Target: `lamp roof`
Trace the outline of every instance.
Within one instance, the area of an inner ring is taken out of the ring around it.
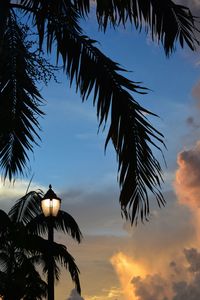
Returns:
[[[47,199],[51,199],[49,200],[56,199],[57,199],[61,201],[61,198],[58,197],[52,189],[51,183],[49,186],[49,189],[46,193],[42,199],[42,200]]]

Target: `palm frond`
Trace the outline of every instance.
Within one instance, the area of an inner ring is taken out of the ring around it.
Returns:
[[[60,232],[61,231],[68,234],[74,239],[80,243],[82,238],[82,234],[78,225],[74,218],[68,213],[64,211],[60,210],[57,216],[54,221],[54,227],[56,230]]]
[[[41,190],[37,190],[39,191],[31,191],[24,196],[22,198],[18,199],[9,212],[9,216],[13,222],[21,222],[25,225],[33,219],[38,215],[41,214],[40,202],[43,194]]]
[[[169,55],[175,48],[176,42],[180,42],[181,47],[183,47],[185,43],[193,51],[199,43],[196,35],[198,31],[197,26],[197,18],[193,16],[189,8],[177,4],[170,0],[166,0],[162,1],[158,0],[126,0],[122,1],[116,0],[96,0],[96,14],[99,27],[105,31],[110,24],[114,27],[121,25],[125,26],[128,23],[134,24],[135,28],[141,31],[142,28],[151,33],[152,39],[162,43],[166,54]],[[87,16],[91,5],[95,6],[92,1],[86,0],[73,0],[74,4],[79,10],[83,16]]]
[[[40,129],[38,118],[38,116],[44,115],[43,114],[39,107],[40,107],[42,98],[34,83],[34,79],[29,75],[29,71],[32,67],[30,60],[30,54],[24,44],[23,35],[21,30],[17,23],[14,15],[11,12],[7,20],[6,27],[1,44],[0,69],[0,165],[4,172],[4,178],[8,177],[10,181],[16,174],[23,174],[28,160],[27,151],[32,151],[34,142],[37,145],[36,138],[39,138],[38,134],[36,130]]]
[[[7,21],[7,19],[9,15],[9,1],[5,0],[1,0],[3,1],[0,1],[0,41],[2,41],[4,33],[6,29]]]
[[[28,235],[26,239],[26,244],[22,247],[28,252],[26,253],[31,253],[33,255],[31,259],[32,262],[38,262],[42,264],[43,266],[43,271],[45,274],[48,270],[48,259],[49,255],[53,255],[54,267],[55,276],[58,280],[60,272],[60,271],[57,264],[58,262],[60,264],[68,270],[71,276],[72,280],[75,284],[78,292],[80,293],[81,291],[79,277],[79,270],[76,264],[74,259],[67,250],[65,246],[61,244],[54,242],[51,245],[51,253],[49,253],[49,241],[44,239],[43,238],[36,235],[30,234],[32,235]]]
[[[2,249],[2,245],[0,248],[0,270],[3,272],[7,272],[8,268],[9,260],[10,258],[7,252],[3,250]]]
[[[74,259],[71,255],[67,250],[65,246],[57,243],[54,243],[52,248],[54,259],[63,265],[69,272],[71,276],[72,281],[75,283],[75,286],[79,294],[81,294],[81,290],[79,276],[80,271],[79,270],[76,264]]]
[[[5,232],[7,228],[10,228],[11,226],[11,222],[9,216],[8,217],[7,213],[0,209],[0,234],[1,236],[1,232]]]
[[[80,293],[79,270],[73,258],[69,253],[64,245],[58,244],[54,242],[50,244],[49,241],[30,231],[28,227],[27,219],[23,217],[25,213],[28,218],[36,218],[34,214],[39,213],[29,203],[36,204],[40,197],[37,193],[30,192],[25,196],[18,200],[13,209],[11,209],[9,216],[0,209],[0,217],[1,219],[0,226],[0,289],[1,293],[6,299],[15,295],[15,299],[40,300],[46,296],[47,286],[34,266],[42,263],[44,273],[48,271],[49,255],[51,255],[53,259],[54,276],[59,281],[60,269],[59,264],[68,270],[77,289]],[[80,241],[81,237],[80,229],[74,219],[68,214],[61,211],[59,218],[61,220],[56,223],[55,228],[68,233],[74,238]],[[12,291],[8,288],[12,284]],[[1,227],[1,222],[5,225]],[[29,211],[27,214],[27,206]]]
[[[41,279],[41,277],[39,273],[35,268],[30,259],[25,257],[25,258],[20,266],[21,267],[17,269],[15,273],[16,278],[20,278],[20,276],[23,282],[24,280],[24,295],[25,295],[24,299],[29,300],[38,300],[42,299],[47,296],[47,285],[45,281]]]
[[[70,235],[75,240],[80,243],[82,238],[82,234],[78,225],[74,219],[71,215],[64,211],[60,210],[56,218],[53,218],[53,225],[54,229],[60,232],[66,233]],[[48,230],[47,219],[43,214],[40,214],[33,219],[28,223],[27,224],[27,228],[30,232],[34,234],[43,235],[47,234]]]
[[[124,69],[103,54],[94,46],[94,42],[85,36],[81,36],[73,31],[64,23],[55,21],[52,30],[52,40],[57,41],[57,51],[62,57],[65,66],[65,70],[69,77],[71,83],[74,80],[84,102],[93,91],[93,102],[97,109],[97,115],[99,119],[99,126],[106,123],[110,114],[111,122],[105,145],[105,148],[111,139],[117,154],[119,165],[119,181],[121,189],[120,201],[123,215],[130,218],[132,222],[137,221],[139,214],[142,220],[147,218],[149,213],[149,200],[148,191],[150,191],[155,195],[159,205],[164,204],[164,199],[159,189],[162,181],[162,171],[159,163],[153,155],[150,144],[161,150],[155,141],[163,143],[162,136],[148,121],[144,114],[155,115],[139,105],[130,93],[134,92],[143,94],[147,91],[137,83],[129,80],[120,74]]]
[[[5,273],[5,272],[0,271],[0,295],[4,295],[6,290],[7,278],[6,274]]]
[[[16,262],[13,266],[11,273],[9,277],[6,269],[0,273],[0,291],[2,291],[1,296],[3,296],[7,299],[23,299],[36,300],[40,300],[47,295],[47,285],[41,278],[40,274],[35,268],[30,259],[21,253],[20,254],[20,259],[15,255]]]
[[[47,35],[47,44],[51,47],[53,41],[51,31],[52,33],[52,19],[56,18],[59,22],[59,19],[64,17],[65,23],[73,30],[78,33],[81,33],[81,28],[78,23],[80,16],[79,12],[72,3],[71,1],[65,0],[50,1],[32,0],[19,0],[18,4],[26,14],[28,14],[33,17],[33,22],[36,26],[38,31],[39,37],[39,44],[41,48],[45,35]]]
[[[43,273],[43,275],[47,275],[48,271],[49,255],[49,249],[48,247],[47,251],[39,254],[39,253],[36,254],[31,256],[31,259],[32,263],[37,265],[38,266],[39,266]],[[53,259],[52,264],[53,262],[54,278],[58,281],[60,279],[60,275],[61,271],[59,267],[54,258]]]
[[[42,235],[46,234],[48,230],[47,221],[43,214],[41,214],[41,199],[43,195],[42,190],[36,191],[31,191],[21,198],[17,200],[9,212],[9,216],[12,222],[20,222],[27,226],[27,230],[31,233],[35,234]],[[53,219],[53,225],[55,230],[64,232],[70,235],[74,239],[80,243],[82,236],[79,226],[71,215],[64,211],[60,210],[56,218]],[[5,214],[2,210],[3,216]],[[0,213],[1,215],[1,210]]]

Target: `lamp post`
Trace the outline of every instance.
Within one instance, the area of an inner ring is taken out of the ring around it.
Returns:
[[[57,215],[59,211],[61,203],[61,199],[57,196],[53,190],[51,185],[49,185],[49,189],[42,199],[41,200],[41,205],[42,211],[45,217],[47,217],[48,231],[48,241],[49,245],[48,262],[48,300],[54,300],[54,268],[53,263],[54,263],[53,259],[52,250],[54,237],[53,234],[53,221],[54,219]]]

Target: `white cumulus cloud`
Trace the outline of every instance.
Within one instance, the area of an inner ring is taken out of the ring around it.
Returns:
[[[69,297],[68,296],[67,300],[84,300],[84,298],[80,296],[80,295],[77,291],[76,289],[72,289],[72,290]]]

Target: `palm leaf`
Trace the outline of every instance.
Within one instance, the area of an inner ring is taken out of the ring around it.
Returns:
[[[31,191],[21,198],[17,200],[9,212],[9,216],[12,222],[20,222],[26,226],[30,233],[36,234],[43,235],[47,233],[48,229],[47,221],[43,214],[41,214],[41,201],[43,194],[41,190],[37,191]],[[64,211],[60,210],[56,218],[53,219],[54,223],[54,229],[58,231],[69,234],[72,238],[80,242],[82,238],[82,235],[79,226],[71,215]],[[1,210],[0,213],[1,215]],[[2,213],[3,215],[3,210]]]
[[[54,229],[60,232],[66,233],[68,234],[74,239],[80,243],[82,238],[82,234],[78,225],[74,219],[71,215],[64,211],[60,210],[56,218],[53,218],[53,225]],[[27,228],[31,233],[36,234],[43,235],[47,234],[48,230],[47,218],[42,214],[40,214],[33,219],[27,224]]]
[[[9,263],[9,260],[10,258],[6,251],[5,251],[1,249],[0,250],[0,268],[1,272],[7,272],[7,268]]]
[[[130,93],[145,93],[146,89],[142,87],[137,83],[129,80],[118,73],[124,71],[119,65],[104,55],[94,46],[94,42],[85,36],[83,36],[66,24],[65,19],[61,14],[59,20],[51,17],[51,29],[47,28],[46,39],[47,37],[47,51],[51,51],[52,42],[57,43],[57,55],[62,57],[66,72],[69,76],[70,82],[75,81],[77,87],[80,91],[83,101],[87,99],[93,90],[93,102],[97,107],[97,115],[99,119],[99,126],[106,123],[110,114],[111,122],[105,146],[111,140],[116,151],[119,163],[119,180],[121,188],[120,201],[123,215],[130,218],[131,222],[137,221],[139,215],[142,220],[147,218],[149,213],[149,198],[148,193],[149,189],[155,195],[159,205],[164,204],[164,200],[160,190],[160,183],[162,180],[162,174],[160,164],[153,155],[150,145],[156,146],[160,150],[155,141],[163,143],[162,136],[157,130],[153,128],[144,115],[146,113],[154,115],[140,106]]]
[[[40,275],[38,271],[35,268],[30,259],[25,257],[20,267],[16,270],[15,275],[16,278],[20,278],[20,276],[24,284],[23,283],[24,289],[23,294],[25,295],[24,299],[29,300],[34,300],[38,299],[38,300],[42,299],[47,296],[47,286],[46,282],[42,280]]]
[[[198,30],[196,25],[197,23],[197,18],[193,16],[189,8],[176,4],[171,0],[159,1],[161,0],[127,0],[123,1],[115,0],[96,0],[96,16],[100,29],[106,30],[109,24],[115,27],[121,25],[125,26],[129,22],[135,26],[140,32],[142,28],[145,28],[146,32],[150,32],[152,39],[163,44],[167,56],[175,49],[175,45],[178,41],[183,48],[184,44],[187,44],[191,50],[195,50],[196,46],[200,43],[196,37]],[[65,20],[65,24],[78,33],[81,33],[81,29],[77,22],[80,17],[87,17],[91,6],[95,4],[88,0],[74,0],[73,2],[65,0],[52,1],[30,0],[21,0],[16,7],[20,8],[32,15],[38,31],[41,47],[46,30],[48,34],[47,44],[52,44],[53,41],[51,31],[53,32],[52,19],[62,18]]]
[[[3,279],[0,283],[0,290],[2,295],[6,298],[13,297],[13,292],[16,299],[36,300],[39,300],[46,295],[46,284],[41,278],[35,267],[36,264],[42,264],[44,273],[46,273],[48,269],[49,255],[52,255],[53,259],[54,273],[57,280],[59,279],[60,271],[59,264],[68,270],[77,289],[80,292],[79,270],[73,258],[69,253],[64,245],[53,242],[50,246],[49,241],[30,231],[28,225],[27,220],[33,220],[39,217],[37,208],[39,207],[38,202],[41,198],[40,193],[31,192],[19,199],[11,210],[8,216],[4,211],[0,210],[0,215],[1,219],[0,226],[0,279]],[[80,229],[74,219],[68,214],[61,211],[57,222],[55,222],[54,227],[59,230],[69,233],[72,237],[80,241],[81,237]],[[40,223],[47,223],[43,215],[43,221]],[[8,289],[11,283],[12,287],[12,290]]]
[[[41,48],[43,42],[46,30],[48,33],[47,43],[52,45],[53,40],[50,38],[52,37],[50,33],[52,29],[52,18],[64,17],[66,23],[70,28],[76,32],[81,33],[81,28],[78,23],[78,20],[80,16],[79,12],[72,3],[71,1],[65,0],[50,1],[32,0],[20,0],[17,5],[13,6],[20,8],[27,14],[28,14],[32,17],[34,25],[36,25],[39,35],[39,44]]]
[[[54,220],[54,227],[57,231],[61,231],[68,234],[74,239],[80,243],[82,238],[82,234],[78,225],[73,217],[68,213],[64,211],[60,210],[57,216]]]
[[[0,287],[1,295],[5,297],[5,299],[21,299],[23,296],[23,299],[28,299],[32,300],[41,299],[46,296],[47,292],[47,284],[41,279],[40,274],[36,270],[30,259],[24,255],[20,251],[20,259],[15,254],[15,258],[18,262],[13,266],[12,271],[9,277],[6,269],[0,272]]]
[[[29,70],[31,70],[33,66],[30,60],[30,54],[24,44],[22,31],[16,22],[14,15],[10,14],[7,19],[6,28],[2,40],[0,41],[2,53],[0,57],[0,165],[4,172],[4,178],[8,177],[10,181],[15,175],[20,173],[23,174],[26,166],[28,158],[27,151],[33,151],[33,145],[39,137],[36,131],[39,128],[38,117],[43,114],[39,107],[41,104],[41,96],[35,85],[34,80],[29,74]]]
[[[5,273],[1,271],[0,272],[0,295],[4,295],[6,291],[7,277]]]
[[[9,216],[13,222],[21,222],[25,225],[41,213],[40,203],[43,194],[41,190],[37,190],[39,191],[31,191],[24,196],[22,198],[18,199],[9,212]]]
[[[146,31],[151,33],[152,39],[162,43],[167,56],[174,50],[177,40],[183,48],[184,43],[188,45],[190,49],[194,50],[197,44],[199,43],[195,35],[198,31],[196,24],[197,24],[197,19],[192,15],[190,10],[186,7],[181,5],[175,4],[174,1],[168,0],[161,1],[159,0],[126,0],[122,1],[116,0],[96,0],[96,14],[100,29],[106,30],[109,24],[115,27],[121,25],[125,26],[129,22],[135,26],[135,28],[140,30],[144,27]],[[79,10],[83,16],[87,16],[91,6],[95,4],[88,0],[74,0],[74,4]]]
[[[9,216],[8,217],[7,213],[0,209],[0,235],[5,232],[8,227],[8,230],[11,226],[11,222]]]
[[[53,247],[52,248],[54,259],[63,265],[69,272],[71,276],[72,281],[75,283],[75,286],[79,294],[81,294],[81,290],[79,278],[79,272],[80,272],[76,264],[74,259],[71,255],[67,250],[65,246],[60,244],[54,243]]]
[[[55,275],[56,279],[59,279],[59,275],[60,271],[57,264],[58,263],[60,264],[68,270],[71,276],[72,280],[75,284],[78,292],[80,293],[81,291],[79,277],[79,270],[76,264],[74,259],[67,250],[65,246],[64,245],[53,242],[51,245],[51,254],[53,257],[54,263],[54,267]],[[43,271],[45,274],[48,270],[49,245],[49,241],[44,239],[43,238],[33,234],[27,236],[25,245],[24,243],[23,246],[23,250],[24,248],[27,252],[32,254],[32,258],[31,259],[33,263],[42,263],[43,267]],[[19,242],[20,243],[21,239]]]
[[[1,0],[3,1],[0,1],[0,41],[2,41],[4,35],[5,29],[6,31],[7,20],[9,13],[9,1],[5,0]]]
[[[137,221],[139,214],[142,220],[147,218],[149,213],[149,202],[148,193],[149,189],[155,195],[159,205],[164,204],[163,196],[159,190],[162,179],[162,171],[159,163],[153,155],[150,144],[160,149],[155,141],[163,143],[162,136],[148,121],[144,115],[146,113],[155,115],[140,106],[130,93],[145,93],[146,90],[137,83],[133,82],[122,76],[119,72],[124,71],[118,64],[114,62],[104,55],[94,46],[94,42],[85,36],[82,36],[73,31],[64,23],[55,21],[51,33],[51,39],[57,41],[57,51],[62,57],[66,72],[70,78],[70,82],[74,81],[81,94],[83,101],[87,99],[93,90],[93,102],[97,107],[97,115],[99,119],[99,126],[106,123],[110,113],[111,122],[105,146],[105,148],[111,139],[116,151],[119,163],[119,180],[121,188],[120,202],[124,217],[130,217],[131,222]],[[47,45],[49,52],[51,47]]]

